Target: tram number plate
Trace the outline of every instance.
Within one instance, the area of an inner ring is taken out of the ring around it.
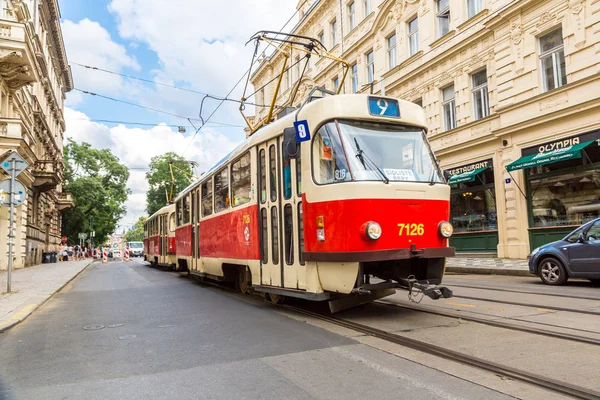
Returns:
[[[368,99],[369,111],[371,115],[380,116],[400,118],[400,113],[399,104],[397,100],[385,98],[377,97],[369,97]]]
[[[420,236],[424,235],[424,224],[415,224],[417,223],[407,224],[406,224],[401,223],[397,224],[399,228],[399,236]]]

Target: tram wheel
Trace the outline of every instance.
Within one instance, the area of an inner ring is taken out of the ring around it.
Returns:
[[[280,304],[283,302],[284,298],[284,296],[272,293],[269,293],[268,296],[268,300],[273,304]]]
[[[247,268],[245,268],[238,273],[237,288],[241,293],[245,295],[250,293],[250,285],[248,281],[248,272]]]

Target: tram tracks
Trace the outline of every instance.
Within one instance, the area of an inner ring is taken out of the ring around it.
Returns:
[[[451,288],[457,287],[471,289],[504,292],[521,294],[534,295],[549,296],[557,298],[562,298],[575,299],[595,301],[600,301],[600,297],[573,295],[562,294],[549,292],[531,291],[500,288],[484,286],[465,285],[459,284],[448,284]]]
[[[333,316],[321,314],[288,305],[279,305],[288,310],[361,333],[375,337],[379,339],[422,352],[486,370],[490,372],[528,383],[562,394],[581,399],[600,399],[600,392],[554,379],[548,378],[534,373],[473,356],[423,341],[382,330],[355,322]]]
[[[511,305],[532,308],[536,308],[549,310],[569,312],[574,313],[600,316],[600,311],[596,311],[576,309],[569,308],[549,305],[545,304],[535,304],[496,299],[485,298],[476,296],[468,296],[454,295],[453,298],[479,301],[488,302]]]

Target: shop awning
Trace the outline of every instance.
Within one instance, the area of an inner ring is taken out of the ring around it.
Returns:
[[[582,143],[571,146],[558,149],[552,151],[524,156],[506,166],[507,171],[511,171],[533,167],[552,163],[562,161],[581,158],[582,156],[581,151],[586,147],[596,142],[594,140]]]
[[[479,168],[469,171],[454,175],[449,178],[448,183],[449,185],[453,185],[461,183],[469,182],[473,182],[478,174],[488,169],[488,167],[482,167],[484,168]]]

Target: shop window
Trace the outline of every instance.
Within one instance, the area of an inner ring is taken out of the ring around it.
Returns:
[[[396,34],[393,34],[387,38],[387,43],[388,63],[388,67],[390,70],[397,66],[397,41]]]
[[[345,154],[335,124],[326,124],[321,127],[316,134],[313,140],[312,147],[312,152],[313,172],[315,181],[319,184],[329,184],[352,180],[350,174]]]
[[[294,251],[293,240],[294,234],[293,223],[293,219],[292,204],[286,204],[284,208],[284,229],[285,247],[284,245],[286,265],[294,265]]]
[[[278,213],[276,207],[271,207],[271,223],[272,255],[273,264],[279,264],[279,241],[278,218]]]
[[[473,181],[451,185],[451,195],[450,206],[451,222],[454,227],[456,233],[497,230],[497,210],[495,192],[493,169],[488,169],[475,176]]]
[[[231,187],[232,191],[233,207],[239,206],[247,203],[251,200],[250,195],[251,188],[250,153],[245,154],[231,165]]]
[[[527,169],[528,189],[527,197],[530,203],[530,220],[532,227],[565,226],[578,226],[600,216],[600,146],[594,143],[582,150],[582,157],[566,161],[562,161]]]
[[[352,73],[351,77],[352,93],[357,93],[358,91],[358,84],[359,86],[358,77],[358,67],[356,63],[352,65],[351,69]]]
[[[408,53],[409,57],[414,55],[419,51],[419,47],[418,24],[418,17],[416,17],[408,22],[408,37],[409,51]]]
[[[471,76],[472,80],[472,90],[474,113],[474,120],[478,120],[485,117],[489,116],[489,100],[487,76],[487,71],[485,69],[476,73]]]
[[[444,129],[447,131],[456,128],[456,115],[455,98],[455,94],[454,85],[450,85],[442,90],[442,107],[443,111]]]
[[[188,224],[190,221],[190,212],[189,195],[185,195],[182,200],[183,223],[184,224]]]
[[[560,28],[540,37],[540,58],[542,73],[544,92],[549,91],[567,84],[566,73],[563,37],[561,28]]]
[[[212,186],[212,178],[202,184],[202,217],[208,216],[212,214],[213,205]]]
[[[449,32],[450,18],[450,9],[449,0],[436,0],[437,12],[438,34],[438,37],[441,37],[445,35]]]
[[[266,176],[266,166],[265,149],[261,149],[259,155],[260,160],[259,161],[259,166],[260,188],[260,201],[263,205],[267,200],[267,194],[266,183],[267,185]]]
[[[374,55],[373,51],[368,52],[365,57],[366,59],[367,77],[367,81],[369,84],[373,83],[374,79]]]
[[[271,201],[277,201],[277,190],[276,167],[277,169],[276,160],[276,150],[274,145],[269,146],[269,159],[270,181],[270,197]]]
[[[471,18],[477,14],[482,11],[482,0],[467,0],[467,18]]]
[[[349,31],[350,31],[355,28],[356,24],[355,15],[355,4],[356,3],[352,2],[347,5],[348,23],[349,27]]]
[[[217,213],[229,208],[229,190],[228,169],[226,168],[216,174],[214,178],[214,212]]]

